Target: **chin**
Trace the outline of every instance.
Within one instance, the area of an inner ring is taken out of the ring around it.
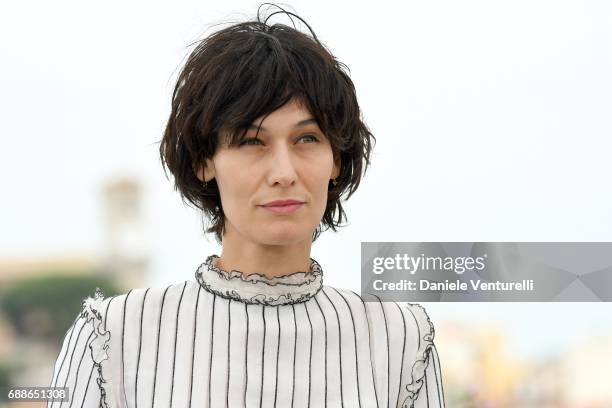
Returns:
[[[298,243],[311,238],[312,233],[305,229],[285,228],[270,228],[270,230],[263,232],[260,236],[260,241],[268,245],[289,245]]]

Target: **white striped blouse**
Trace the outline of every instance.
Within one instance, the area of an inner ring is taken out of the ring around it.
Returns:
[[[67,332],[55,364],[51,386],[69,386],[70,401],[49,401],[48,407],[108,407],[112,408],[161,407],[403,407],[444,407],[444,399],[439,359],[433,341],[434,329],[424,309],[418,304],[394,302],[368,301],[354,292],[323,285],[321,266],[311,257],[311,270],[272,278],[257,274],[245,276],[239,271],[227,272],[216,267],[217,255],[211,255],[197,270],[195,279],[160,288],[134,289],[125,294],[107,298],[97,289],[95,295],[84,300],[81,312]]]

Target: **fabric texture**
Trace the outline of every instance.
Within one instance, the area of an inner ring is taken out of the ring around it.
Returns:
[[[48,407],[277,407],[399,407],[403,408],[444,407],[444,398],[439,359],[434,343],[434,328],[424,308],[417,304],[398,302],[382,302],[376,297],[367,299],[351,291],[323,285],[323,269],[311,258],[310,270],[273,278],[260,274],[244,275],[238,271],[224,271],[217,267],[218,256],[211,255],[197,268],[195,279],[160,288],[133,289],[124,294],[107,298],[99,291],[84,300],[82,310],[67,332],[55,364],[51,386],[66,386],[70,388],[71,402],[49,401]]]

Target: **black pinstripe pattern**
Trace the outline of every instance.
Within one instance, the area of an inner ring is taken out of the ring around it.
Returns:
[[[417,406],[444,407],[444,393],[438,355],[430,340],[433,332],[422,309],[376,300],[368,303],[355,292],[325,287],[311,298],[301,302],[275,305],[241,303],[244,308],[232,310],[238,300],[223,297],[190,280],[166,287],[132,290],[123,295],[107,299],[103,320],[105,333],[110,322],[112,340],[107,343],[109,359],[104,360],[105,371],[96,370],[91,357],[100,353],[88,347],[96,334],[84,318],[77,317],[66,332],[51,384],[68,385],[76,398],[65,405],[86,407],[105,391],[108,400],[117,408],[118,395],[125,408],[137,407],[150,399],[152,408],[164,405],[174,408],[207,407],[326,406],[335,408],[353,406],[364,408],[395,407],[413,394],[406,394],[407,386],[418,387],[421,383],[410,374],[422,372],[422,388],[414,395]],[[106,384],[99,376],[109,372]],[[133,388],[125,386],[133,380]],[[214,335],[223,330],[221,338]],[[329,377],[337,372],[338,378]]]

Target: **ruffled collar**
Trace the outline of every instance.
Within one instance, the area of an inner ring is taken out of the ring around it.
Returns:
[[[309,272],[300,271],[280,276],[269,278],[262,274],[256,273],[245,276],[241,271],[233,270],[228,272],[217,267],[219,256],[212,254],[198,268],[195,275],[197,280],[203,288],[222,297],[240,301],[251,304],[260,304],[272,306],[304,302],[316,295],[322,286],[323,271],[321,267],[314,259],[310,258],[311,263]]]

